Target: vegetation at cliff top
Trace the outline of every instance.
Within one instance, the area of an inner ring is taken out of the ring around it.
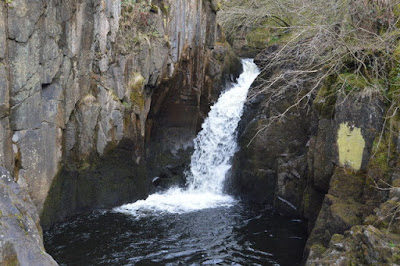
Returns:
[[[329,91],[336,95],[340,94],[347,95],[353,92],[362,97],[369,95],[373,95],[392,105],[390,115],[395,116],[400,107],[400,3],[395,0],[366,0],[362,1],[348,0],[278,0],[267,1],[261,0],[224,0],[222,4],[222,9],[218,14],[219,20],[227,32],[227,40],[232,43],[239,38],[245,39],[249,44],[256,38],[259,43],[263,43],[265,48],[268,47],[267,56],[257,58],[267,74],[263,75],[253,96],[270,91],[271,87],[279,85],[279,90],[275,90],[274,94],[269,97],[272,102],[283,95],[286,90],[298,90],[298,99],[286,111],[271,118],[271,123],[281,118],[292,109],[301,106],[309,106],[307,103],[316,96],[320,87],[330,87]],[[284,70],[276,72],[271,76],[271,70]],[[304,87],[308,87],[308,92],[304,94]],[[323,100],[329,102],[326,96]]]

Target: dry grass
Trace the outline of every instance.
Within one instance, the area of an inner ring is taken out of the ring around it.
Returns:
[[[255,0],[232,0],[223,2],[223,8],[219,15],[219,20],[227,32],[228,40],[232,41],[235,37],[248,33],[256,29],[263,29],[274,35],[274,42],[267,41],[266,46],[277,43],[276,49],[270,49],[268,56],[260,57],[264,73],[268,73],[274,70],[272,75],[264,75],[265,79],[260,81],[258,86],[249,97],[255,97],[261,93],[268,93],[269,101],[273,102],[288,90],[298,90],[298,96],[295,102],[285,111],[270,118],[270,123],[259,130],[265,130],[272,123],[280,119],[293,108],[307,106],[308,101],[314,98],[319,88],[329,80],[334,81],[336,85],[334,93],[348,95],[354,91],[363,97],[375,95],[392,104],[391,109],[398,111],[398,99],[392,95],[388,95],[389,89],[400,85],[400,79],[394,79],[390,76],[396,66],[400,66],[400,62],[396,61],[393,54],[400,38],[399,19],[395,14],[400,9],[398,1],[394,0],[277,0],[270,1]],[[270,89],[278,86],[279,90],[275,89],[271,95]],[[304,84],[307,84],[307,92],[304,93]]]

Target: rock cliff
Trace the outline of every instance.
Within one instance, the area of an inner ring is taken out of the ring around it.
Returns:
[[[56,0],[14,0],[0,2],[0,164],[12,172],[18,184],[29,193],[42,218],[41,222],[45,226],[74,213],[88,208],[111,206],[145,197],[150,189],[147,160],[151,160],[154,149],[146,149],[161,134],[174,137],[164,140],[162,152],[168,153],[185,148],[198,129],[205,114],[224,83],[230,79],[230,74],[240,71],[238,61],[225,41],[216,20],[216,2],[206,0],[155,0],[151,1],[113,0],[68,1]],[[155,161],[156,166],[164,162]]]
[[[260,37],[260,42],[266,48],[256,56],[256,62],[263,71],[249,92],[246,110],[240,128],[240,150],[235,159],[233,183],[237,193],[253,201],[272,205],[282,214],[302,216],[308,224],[309,236],[304,252],[307,265],[334,265],[353,264],[362,265],[399,263],[399,240],[398,236],[399,206],[399,106],[399,41],[398,18],[400,13],[391,13],[385,17],[387,21],[379,21],[380,12],[389,12],[400,8],[397,3],[388,1],[381,10],[369,3],[361,8],[351,2],[344,2],[343,17],[334,16],[336,37],[331,38],[311,30],[302,32],[288,25],[284,33],[267,33]],[[266,19],[259,27],[273,30],[277,28]],[[339,11],[332,7],[321,5],[320,12]],[[383,47],[371,39],[381,35]],[[326,60],[331,51],[337,52],[332,61]],[[344,41],[335,42],[335,38],[349,38]],[[346,47],[346,51],[341,54],[340,47]],[[351,33],[346,32],[346,26],[352,29]],[[356,27],[361,20],[362,27]]]
[[[296,61],[280,68],[264,70],[259,79],[253,87],[247,103],[247,110],[242,121],[240,141],[241,149],[235,158],[233,183],[238,193],[249,200],[272,205],[280,212],[286,215],[300,215],[308,222],[309,236],[304,255],[310,254],[307,265],[343,265],[339,263],[353,263],[361,265],[380,263],[399,263],[399,255],[397,231],[399,217],[398,170],[399,131],[397,114],[393,114],[391,105],[378,93],[369,94],[361,91],[344,94],[331,93],[340,81],[340,77],[329,78],[318,88],[315,97],[303,98],[299,95],[307,95],[311,86],[306,82],[299,87],[293,83],[293,87],[277,82],[271,86],[266,86],[263,81],[286,75],[290,78],[290,73],[296,66]],[[278,47],[273,45],[256,57],[261,67],[273,57]]]

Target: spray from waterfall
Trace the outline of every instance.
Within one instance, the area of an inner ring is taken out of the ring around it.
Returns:
[[[253,82],[260,72],[251,59],[242,59],[243,72],[238,79],[237,83],[223,93],[212,107],[202,126],[201,130],[194,141],[194,146],[195,150],[191,158],[190,169],[187,174],[187,189],[176,188],[172,188],[165,192],[151,195],[145,200],[141,200],[134,203],[121,206],[114,209],[117,211],[130,214],[139,217],[152,213],[181,213],[208,208],[227,206],[231,206],[235,201],[231,196],[223,194],[223,184],[227,173],[231,167],[231,163],[232,157],[237,149],[237,127],[243,112],[243,107],[247,96],[248,90]]]

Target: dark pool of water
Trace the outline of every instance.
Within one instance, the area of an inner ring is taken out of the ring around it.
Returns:
[[[183,214],[168,214],[150,215],[144,218],[136,219],[132,216],[110,211],[93,211],[82,214],[55,226],[44,234],[46,250],[62,265],[208,265],[300,265],[306,238],[306,232],[303,224],[299,220],[286,218],[274,213],[272,209],[245,203],[239,203],[233,207],[209,209]]]

